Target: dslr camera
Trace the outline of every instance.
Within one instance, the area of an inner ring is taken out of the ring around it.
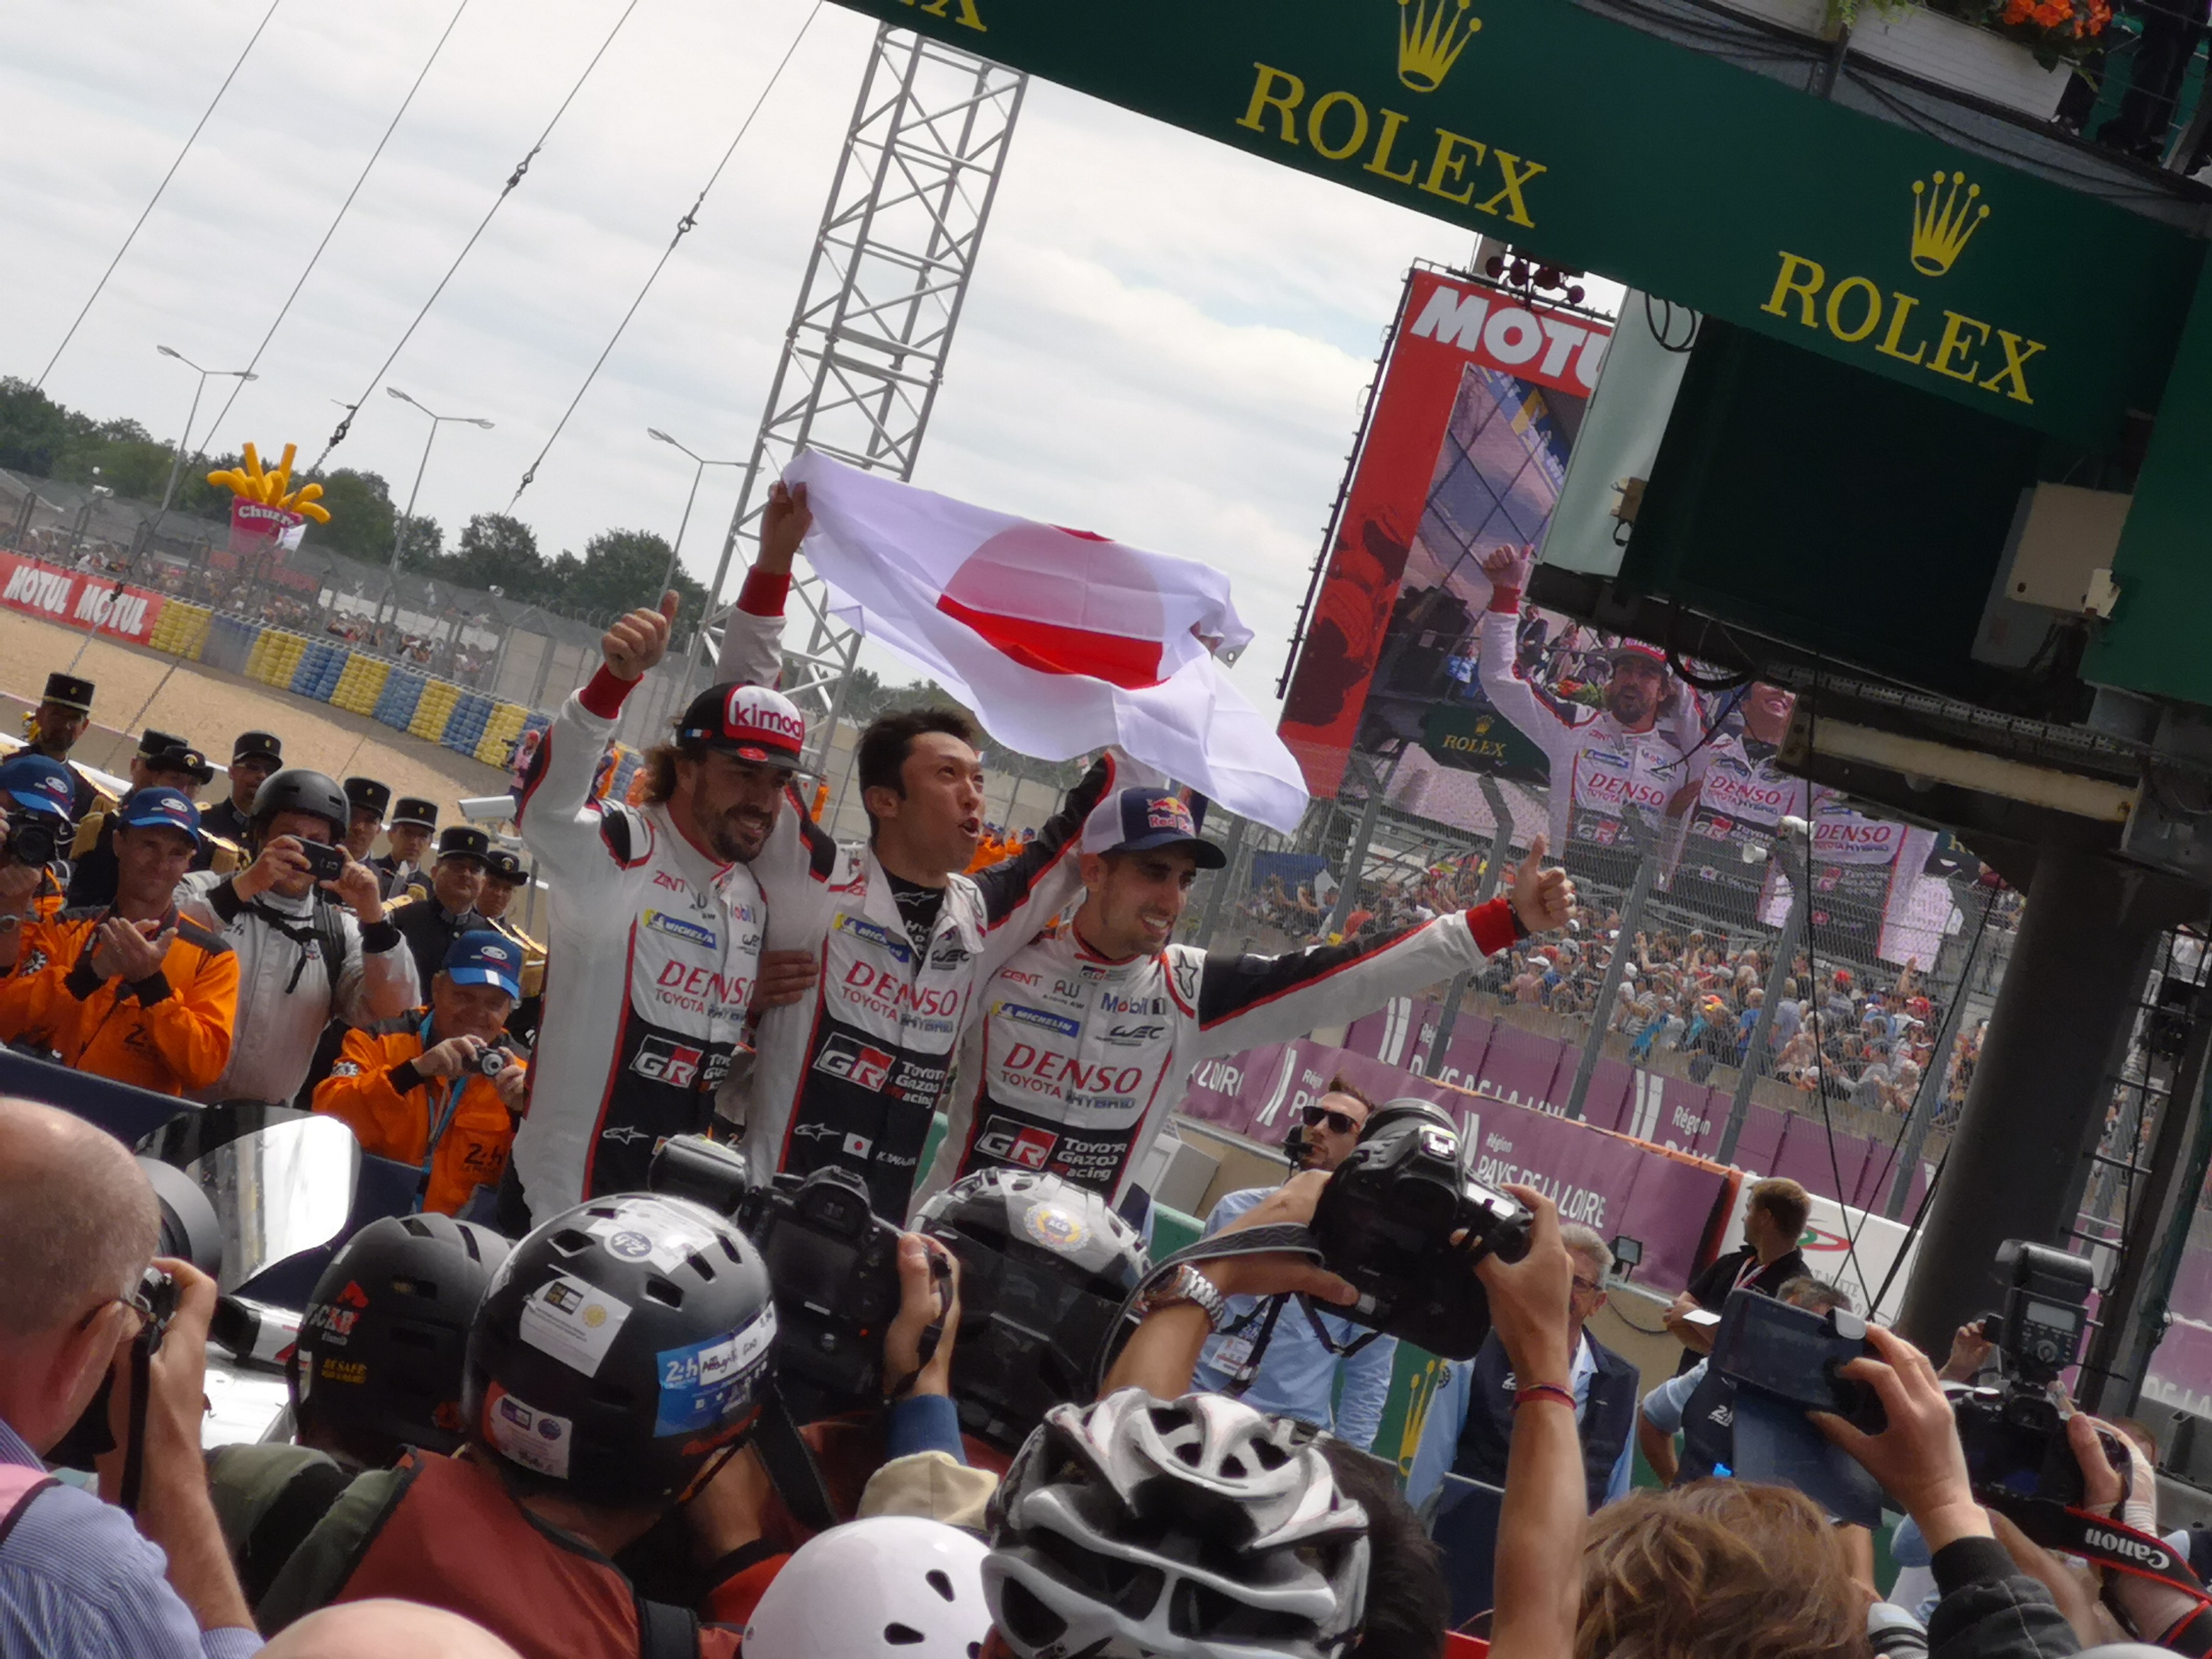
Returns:
[[[1361,1293],[1356,1306],[1330,1309],[1350,1321],[1452,1359],[1472,1358],[1480,1348],[1491,1325],[1486,1290],[1472,1269],[1486,1255],[1517,1262],[1529,1249],[1531,1218],[1523,1206],[1472,1176],[1474,1151],[1445,1111],[1425,1101],[1401,1098],[1388,1103],[1370,1118],[1357,1146],[1332,1175],[1318,1200],[1310,1228],[1328,1269],[1352,1283]]]
[[[741,1228],[762,1249],[775,1291],[778,1318],[777,1363],[780,1379],[804,1381],[831,1412],[875,1404],[881,1399],[883,1333],[901,1306],[897,1263],[899,1229],[872,1213],[868,1185],[855,1172],[830,1165],[802,1176],[781,1173],[750,1192],[737,1217]]]
[[[2066,1435],[2067,1413],[2051,1398],[2051,1387],[2075,1359],[2087,1321],[2087,1300],[2094,1285],[2094,1266],[2086,1259],[2027,1241],[2008,1240],[2000,1247],[1996,1262],[2006,1285],[2002,1313],[1984,1316],[1982,1332],[2003,1353],[2008,1372],[2000,1386],[1976,1389],[1954,1395],[1954,1412],[1974,1494],[1985,1502],[2034,1500],[2069,1507],[2084,1497],[2081,1468]],[[2131,1466],[2126,1449],[2103,1435],[2107,1459],[2124,1474]]]
[[[8,862],[31,868],[41,868],[53,862],[59,853],[62,836],[61,828],[53,818],[39,813],[16,813],[9,819],[3,841],[0,839],[0,853]]]

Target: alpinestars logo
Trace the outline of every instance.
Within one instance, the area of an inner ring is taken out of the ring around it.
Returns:
[[[815,1064],[815,1070],[848,1080],[859,1087],[872,1091],[882,1091],[889,1079],[895,1059],[894,1054],[840,1035],[826,1042]]]
[[[1059,1137],[1039,1127],[1023,1125],[1003,1116],[992,1116],[975,1141],[975,1154],[1029,1170],[1041,1171],[1046,1170]]]
[[[704,1054],[701,1048],[678,1044],[663,1038],[648,1036],[643,1040],[629,1069],[641,1076],[680,1089],[690,1089],[697,1082]]]

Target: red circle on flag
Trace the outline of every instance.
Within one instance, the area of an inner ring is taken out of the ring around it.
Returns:
[[[1118,544],[1032,522],[1001,531],[966,557],[937,601],[937,609],[967,625],[1003,655],[1032,670],[1052,674],[1090,676],[1129,690],[1160,684],[1166,608],[1144,559]]]

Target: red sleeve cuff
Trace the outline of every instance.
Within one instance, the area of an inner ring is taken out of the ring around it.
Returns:
[[[1517,615],[1522,598],[1521,589],[1495,586],[1487,608],[1492,612]]]
[[[737,608],[746,614],[759,617],[780,617],[783,615],[791,579],[789,573],[769,573],[756,568],[749,572],[737,600]]]
[[[587,711],[602,719],[612,719],[618,715],[628,696],[639,682],[622,678],[604,665],[579,692],[579,700]]]
[[[1486,957],[1510,947],[1518,935],[1510,898],[1499,897],[1466,911],[1468,924],[1476,943]]]

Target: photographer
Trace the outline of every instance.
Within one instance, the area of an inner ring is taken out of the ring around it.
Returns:
[[[565,1659],[629,1659],[641,1652],[734,1656],[735,1630],[781,1560],[762,1535],[769,1483],[747,1441],[771,1377],[775,1321],[762,1257],[730,1221],[686,1200],[633,1194],[556,1215],[517,1246],[473,1319],[465,1372],[462,1450],[452,1459],[410,1455],[396,1468],[358,1479],[287,1564],[261,1609],[272,1631],[326,1603],[394,1595],[461,1613],[529,1655],[559,1654]],[[923,1325],[942,1316],[918,1237],[901,1249],[902,1311],[885,1336],[886,1370],[915,1377],[889,1437],[942,1469],[929,1424],[904,1416],[916,1400],[941,1400],[951,1341],[927,1365],[917,1351]],[[613,1562],[672,1513],[683,1516],[691,1574],[708,1588],[693,1609],[645,1599]]]
[[[54,1054],[63,1065],[157,1093],[182,1095],[215,1082],[229,1061],[237,1006],[239,964],[228,942],[178,912],[175,891],[201,842],[198,810],[182,792],[157,787],[138,790],[116,809],[112,843],[118,874],[114,901],[109,907],[69,908],[30,926],[16,973],[0,981],[0,1041],[26,1043]]]
[[[331,1075],[314,1090],[313,1109],[348,1123],[367,1152],[418,1166],[417,1209],[449,1215],[460,1213],[482,1187],[497,1188],[526,1098],[528,1066],[501,1044],[506,1022],[520,997],[520,950],[500,934],[481,928],[455,939],[430,981],[429,1007],[413,1011],[398,1031],[349,1030]]]
[[[4,840],[0,840],[0,979],[12,973],[21,960],[27,927],[59,911],[65,901],[63,886],[55,872],[66,867],[58,861],[70,838],[70,776],[60,764],[43,756],[20,753],[0,763],[0,826],[4,826]]]
[[[1345,1352],[1364,1333],[1332,1315],[1305,1318],[1301,1309],[1278,1310],[1260,1365],[1240,1389],[1231,1386],[1253,1347],[1255,1332],[1268,1321],[1269,1302],[1239,1300],[1231,1307],[1238,1322],[1207,1341],[1193,1385],[1205,1391],[1230,1391],[1261,1411],[1332,1428],[1339,1439],[1363,1451],[1372,1448],[1399,1346],[1395,1337],[1377,1336],[1348,1354]],[[1332,1079],[1326,1093],[1304,1109],[1294,1158],[1296,1170],[1331,1173],[1352,1150],[1375,1103],[1344,1078]],[[1217,1202],[1206,1222],[1205,1235],[1212,1237],[1263,1200],[1273,1188],[1255,1188],[1231,1192]]]
[[[319,773],[294,768],[271,775],[257,793],[252,828],[252,863],[233,877],[204,872],[187,878],[179,890],[179,903],[192,918],[219,931],[238,954],[240,988],[231,1059],[222,1077],[193,1097],[210,1103],[242,1099],[290,1105],[307,1075],[322,1030],[334,1015],[357,1027],[400,1017],[421,1002],[411,957],[385,915],[374,871],[346,855],[341,843],[350,812],[337,782]]]
[[[102,796],[102,808],[76,820],[67,903],[72,908],[102,905],[113,902],[117,877],[113,841],[116,826],[113,799]],[[202,754],[173,735],[150,729],[143,733],[138,750],[128,765],[132,793],[154,787],[173,789],[189,797],[214,775]],[[239,850],[230,843],[210,837],[203,831],[200,847],[195,852],[190,868],[201,872],[219,867],[226,872],[237,867]]]
[[[1200,867],[1220,868],[1223,851],[1200,837],[1191,810],[1174,793],[1131,787],[1108,795],[1083,824],[1079,869],[1086,896],[1073,921],[1011,955],[976,1001],[981,1015],[962,1046],[947,1133],[921,1189],[925,1195],[979,1168],[1042,1169],[1092,1187],[1118,1203],[1199,1059],[1302,1036],[1324,1019],[1346,1019],[1478,965],[1523,935],[1565,927],[1573,894],[1564,871],[1544,869],[1540,836],[1515,873],[1510,897],[1358,943],[1316,946],[1273,957],[1243,956],[1170,943]]]
[[[471,824],[449,826],[439,837],[438,857],[428,873],[410,881],[404,896],[392,898],[386,913],[407,944],[415,961],[418,982],[426,985],[439,969],[453,943],[464,933],[486,929],[489,924],[476,908],[484,884],[489,846],[486,832]]]
[[[161,1231],[159,1206],[143,1176],[122,1144],[76,1117],[24,1101],[0,1102],[0,1627],[9,1651],[88,1659],[243,1659],[260,1645],[216,1526],[199,1454],[206,1331],[216,1302],[216,1285],[183,1261],[155,1261],[182,1291],[162,1340],[148,1361],[136,1515],[47,1477],[41,1460],[84,1412],[112,1368],[118,1443],[129,1440],[134,1351],[152,1306],[143,1285]],[[115,1496],[124,1474],[120,1455],[102,1464],[101,1492]]]
[[[1633,1364],[1589,1336],[1586,1323],[1605,1304],[1613,1256],[1602,1237],[1588,1226],[1568,1223],[1559,1230],[1573,1266],[1568,1292],[1568,1329],[1572,1354],[1569,1374],[1589,1507],[1593,1511],[1626,1495],[1632,1480],[1639,1373]],[[1408,1500],[1425,1506],[1446,1471],[1494,1486],[1503,1482],[1516,1424],[1518,1377],[1494,1328],[1473,1361],[1450,1361],[1428,1405],[1407,1482]]]

